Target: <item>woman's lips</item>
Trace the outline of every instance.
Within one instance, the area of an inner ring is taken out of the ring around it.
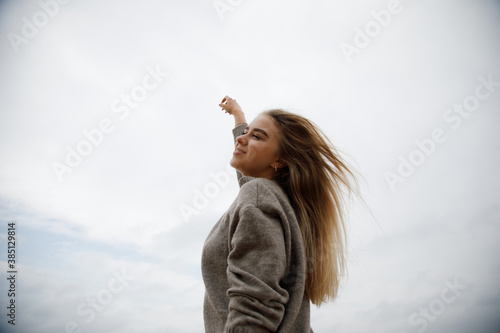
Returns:
[[[237,147],[233,153],[233,155],[242,155],[246,153],[246,152]]]

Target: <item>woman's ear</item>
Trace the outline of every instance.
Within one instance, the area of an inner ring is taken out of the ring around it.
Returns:
[[[281,161],[279,159],[275,161],[276,164],[278,168],[282,168],[286,166],[287,165],[286,163]]]

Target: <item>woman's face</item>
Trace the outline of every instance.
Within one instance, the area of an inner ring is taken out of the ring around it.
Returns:
[[[274,166],[280,167],[278,160],[277,151],[279,140],[279,131],[271,117],[262,113],[252,121],[246,129],[243,135],[237,137],[236,142],[235,149],[230,165],[242,173],[243,176],[250,176],[262,178],[272,179],[275,172]]]

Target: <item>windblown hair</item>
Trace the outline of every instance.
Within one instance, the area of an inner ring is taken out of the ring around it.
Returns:
[[[282,185],[293,206],[299,222],[304,243],[307,263],[306,292],[312,303],[318,306],[336,298],[341,277],[346,270],[346,233],[345,224],[346,206],[345,195],[353,193],[359,195],[355,172],[340,156],[337,150],[321,130],[311,121],[299,115],[280,109],[273,109],[262,112],[274,120],[281,134],[277,152],[279,159],[287,165],[279,169],[275,175],[275,179]]]

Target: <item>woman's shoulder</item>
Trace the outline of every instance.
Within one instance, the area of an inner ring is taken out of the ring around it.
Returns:
[[[264,178],[248,177],[242,177],[240,189],[240,194],[245,195],[250,195],[254,196],[259,195],[280,195],[282,191],[281,187],[277,181]]]
[[[243,181],[245,182],[240,186],[239,203],[243,206],[251,205],[260,208],[268,208],[272,207],[282,209],[289,209],[288,199],[282,187],[277,181],[263,178],[254,178],[252,177]]]

